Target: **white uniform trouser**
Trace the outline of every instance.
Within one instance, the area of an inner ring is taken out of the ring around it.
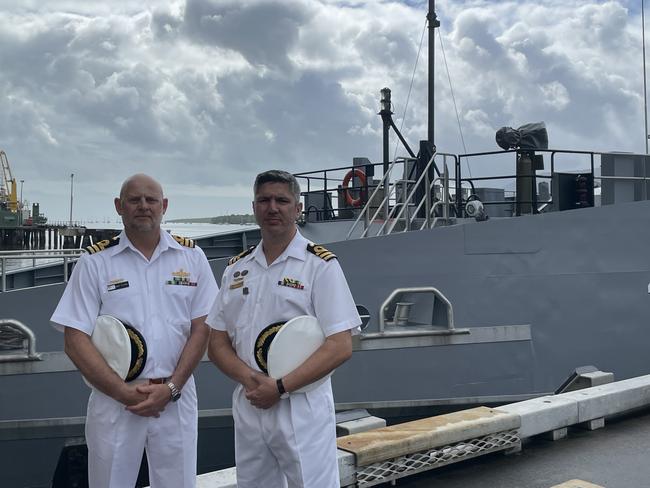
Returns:
[[[308,393],[292,394],[267,410],[258,409],[250,404],[241,385],[237,387],[233,395],[233,414],[235,425],[235,446],[237,481],[237,488],[340,488],[337,456],[335,415],[330,380],[322,385]]]
[[[159,418],[142,417],[125,410],[125,406],[100,392],[93,390],[89,398],[85,431],[88,449],[89,488],[129,488],[135,486],[144,448],[146,448],[149,468],[149,477],[152,488],[194,488],[196,483],[197,422],[198,418],[196,392],[193,378],[190,378],[183,388],[181,398],[176,402],[169,402]]]

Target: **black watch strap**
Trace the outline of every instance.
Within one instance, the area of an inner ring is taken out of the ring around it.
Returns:
[[[285,388],[282,381],[282,378],[280,378],[276,380],[276,382],[277,388],[280,395],[284,395],[286,392]]]

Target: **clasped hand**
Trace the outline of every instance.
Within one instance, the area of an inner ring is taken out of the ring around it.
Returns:
[[[129,385],[125,403],[127,410],[134,414],[145,417],[153,417],[158,418],[171,398],[170,388],[163,384],[140,384],[135,386]]]
[[[253,371],[250,375],[248,381],[244,385],[245,391],[245,395],[249,402],[254,406],[261,409],[267,409],[273,406],[279,401],[280,397],[275,380],[259,372]]]

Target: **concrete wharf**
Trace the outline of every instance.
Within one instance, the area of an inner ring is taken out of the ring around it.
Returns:
[[[584,375],[594,386],[519,402],[494,408],[480,407],[391,426],[366,430],[356,422],[349,435],[338,438],[341,487],[400,486],[418,488],[433,487],[462,488],[650,488],[650,464],[646,458],[650,448],[650,375],[614,382],[612,373],[589,372]],[[198,487],[236,488],[235,468],[198,476]],[[369,426],[376,423],[376,418],[368,417]]]
[[[399,480],[397,485],[406,488],[547,488],[556,486],[571,480],[581,480],[592,485],[608,488],[650,488],[650,464],[647,457],[650,452],[650,408],[629,414],[609,418],[605,428],[593,431],[577,428],[571,429],[567,437],[555,442],[546,438],[533,438],[524,443],[522,451],[513,455],[503,456],[498,453],[441,468],[434,471]],[[583,483],[584,488],[591,486]]]

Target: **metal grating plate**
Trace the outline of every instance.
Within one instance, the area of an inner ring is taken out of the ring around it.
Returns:
[[[411,454],[386,461],[365,466],[356,473],[357,487],[369,487],[414,474],[493,452],[519,447],[521,443],[517,430],[510,430],[429,450]]]

